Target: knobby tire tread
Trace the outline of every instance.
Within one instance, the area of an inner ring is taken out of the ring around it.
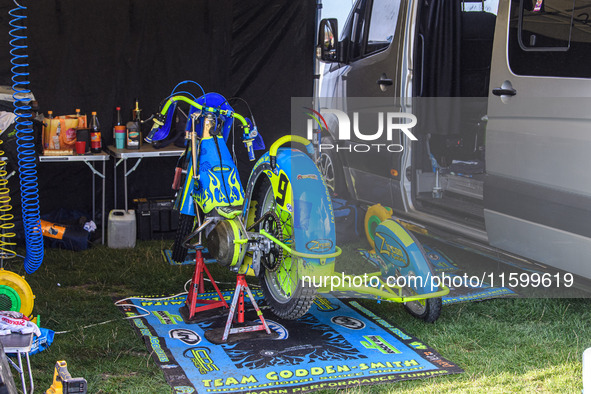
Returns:
[[[184,262],[186,258],[188,253],[188,248],[184,247],[183,242],[192,230],[193,225],[194,221],[194,217],[190,215],[180,214],[179,217],[179,226],[175,235],[175,239],[172,247],[172,251],[171,256],[172,260],[178,263]]]
[[[307,313],[313,303],[317,293],[316,288],[305,285],[303,281],[299,280],[298,285],[293,293],[293,297],[288,301],[284,303],[279,302],[274,298],[267,285],[265,274],[265,269],[261,264],[259,275],[259,279],[264,297],[272,312],[279,317],[288,320],[295,320],[301,317]],[[255,191],[254,196],[254,200],[258,202],[255,211],[255,220],[257,220],[266,212],[262,212],[262,203],[271,185],[269,180],[265,177],[262,182]]]

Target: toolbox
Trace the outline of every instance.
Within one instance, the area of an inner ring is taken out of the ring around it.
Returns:
[[[133,200],[136,205],[137,236],[139,240],[145,240],[173,238],[178,227],[179,217],[179,212],[173,208],[174,204],[174,200],[170,199],[155,198],[151,199],[143,198]]]

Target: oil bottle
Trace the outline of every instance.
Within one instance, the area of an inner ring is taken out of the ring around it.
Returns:
[[[93,111],[92,114],[90,129],[90,139],[91,149],[90,149],[92,153],[100,153],[102,149],[101,136],[100,125],[97,117],[97,113]]]
[[[127,122],[126,126],[127,130],[127,139],[126,144],[127,149],[134,149],[136,150],[140,148],[141,138],[140,119],[140,115],[141,109],[139,109],[139,101],[137,98],[135,101],[135,108],[132,113],[132,121]]]

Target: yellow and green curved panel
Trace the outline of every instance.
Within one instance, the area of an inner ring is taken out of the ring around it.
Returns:
[[[385,220],[391,218],[393,213],[392,209],[388,207],[384,207],[380,204],[376,204],[368,208],[365,216],[364,223],[364,227],[367,239],[372,249],[374,248],[375,244],[374,240],[375,234],[376,229],[379,224]]]
[[[22,313],[26,316],[30,316],[33,310],[34,300],[35,296],[34,296],[30,286],[24,278],[13,272],[0,269],[0,310],[17,311]]]

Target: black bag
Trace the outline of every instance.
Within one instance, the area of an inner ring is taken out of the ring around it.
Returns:
[[[346,243],[358,240],[362,231],[362,221],[363,215],[360,214],[360,208],[355,204],[339,198],[333,198],[332,200],[333,210],[335,218],[336,238],[337,243]]]

